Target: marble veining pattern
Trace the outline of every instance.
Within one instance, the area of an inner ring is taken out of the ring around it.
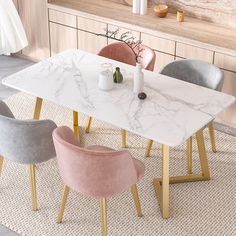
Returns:
[[[132,76],[135,68],[131,66],[81,51],[77,50],[69,50],[55,56],[30,67],[3,80],[3,83],[11,87],[53,102],[77,111],[82,112],[93,117],[107,122],[119,127],[170,146],[176,146],[180,144],[215,118],[221,111],[234,102],[234,97],[181,81],[155,73],[149,71],[145,71],[145,91],[148,97],[143,101],[138,99],[136,94],[132,93]],[[111,63],[113,67],[119,66],[124,76],[125,80],[122,84],[115,84],[113,90],[106,92],[98,89],[98,75],[102,68],[103,63]]]

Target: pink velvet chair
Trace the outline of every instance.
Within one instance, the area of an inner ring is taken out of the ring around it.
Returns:
[[[80,147],[71,129],[65,126],[54,129],[53,138],[55,146],[60,173],[63,181],[65,185],[61,204],[57,220],[57,223],[61,223],[69,190],[71,189],[82,194],[100,199],[101,206],[102,226],[102,235],[107,235],[107,198],[126,191],[131,187],[131,191],[133,196],[138,216],[142,216],[141,208],[136,183],[141,179],[144,174],[144,167],[143,163],[133,158],[128,151],[118,151],[102,146],[92,146],[85,148]]]
[[[136,66],[136,59],[134,54],[130,47],[125,44],[126,43],[120,42],[116,42],[118,43],[113,43],[106,46],[98,53],[98,55],[111,59],[128,64]],[[142,68],[148,70],[153,71],[156,59],[156,55],[154,51],[150,48],[144,45],[140,45],[140,49],[142,49],[142,51],[140,55],[139,62],[142,66]],[[126,142],[126,131],[122,129],[122,147],[127,147]],[[92,121],[92,117],[89,117],[87,122],[86,129],[86,133],[89,133]]]

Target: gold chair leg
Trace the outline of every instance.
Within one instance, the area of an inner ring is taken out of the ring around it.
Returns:
[[[187,141],[187,166],[188,174],[192,174],[192,137],[190,137]]]
[[[37,200],[36,185],[35,167],[35,165],[34,164],[30,164],[29,166],[30,172],[31,188],[32,198],[32,207],[33,211],[37,211]]]
[[[131,191],[134,201],[138,217],[142,217],[143,216],[142,213],[140,201],[138,193],[137,187],[138,186],[135,185],[131,186]]]
[[[145,157],[149,157],[150,155],[151,149],[153,144],[153,140],[148,140],[147,149],[146,147]]]
[[[93,118],[91,117],[89,117],[87,121],[87,123],[85,131],[87,133],[91,132],[90,131],[90,129],[92,121]]]
[[[162,215],[165,219],[169,218],[169,146],[165,145],[162,145],[162,154],[163,158],[162,165],[162,201]]]
[[[217,152],[216,148],[215,133],[213,125],[213,123],[210,123],[208,126],[210,138],[212,149],[212,150],[215,154]]]
[[[202,172],[202,176],[204,180],[209,180],[210,178],[210,174],[208,164],[207,156],[205,146],[203,132],[202,130],[201,130],[196,133],[196,135],[198,148],[200,160],[201,168]]]
[[[4,157],[2,156],[0,156],[0,177],[1,175],[2,170],[4,159]]]
[[[102,226],[102,236],[107,236],[107,199],[105,198],[101,198],[100,201],[101,218]]]
[[[78,112],[74,111],[73,112],[73,122],[74,134],[80,144],[80,135],[79,131],[78,118]]]
[[[65,208],[65,207],[67,200],[69,192],[69,190],[70,190],[68,186],[65,185],[64,187],[63,194],[60,207],[58,214],[57,221],[57,223],[61,223],[62,221],[63,216]]]
[[[121,131],[122,137],[122,148],[127,148],[126,137],[126,130],[122,129]]]
[[[39,120],[41,111],[42,103],[43,99],[42,98],[38,98],[37,96],[36,101],[35,108],[34,112],[33,119],[38,120]]]

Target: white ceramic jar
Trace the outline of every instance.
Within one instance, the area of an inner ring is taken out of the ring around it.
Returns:
[[[107,69],[108,70],[103,70],[105,71],[100,72],[98,80],[98,85],[99,89],[107,91],[111,90],[113,87],[113,75],[111,71]]]
[[[140,14],[142,15],[146,15],[147,13],[147,3],[148,5],[147,0],[140,0]]]
[[[140,14],[140,0],[133,0],[133,5],[132,10],[133,8],[132,12],[135,14]]]

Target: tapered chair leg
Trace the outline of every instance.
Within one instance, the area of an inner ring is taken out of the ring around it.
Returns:
[[[142,217],[143,216],[142,213],[140,201],[138,193],[137,187],[138,186],[135,185],[131,186],[131,191],[134,201],[138,217]]]
[[[79,129],[78,112],[74,111],[73,112],[73,124],[75,137],[77,138],[78,142],[79,144],[80,142],[80,136]]]
[[[101,218],[102,228],[102,236],[107,236],[107,199],[105,198],[101,198],[100,201]]]
[[[147,149],[146,147],[145,157],[149,157],[150,155],[151,150],[153,143],[153,141],[152,140],[148,140]]]
[[[215,154],[217,152],[216,149],[215,135],[214,126],[213,128],[213,123],[210,123],[208,126],[210,138],[211,142],[212,150]]]
[[[126,130],[122,129],[121,131],[122,137],[122,148],[127,148],[126,137]]]
[[[192,137],[190,137],[187,141],[187,166],[188,174],[192,174]]]
[[[1,176],[3,164],[4,160],[3,156],[0,156],[0,176]]]
[[[90,131],[90,129],[92,121],[93,118],[91,117],[89,117],[87,121],[87,123],[85,131],[87,133],[91,132]]]
[[[61,223],[62,221],[63,216],[65,208],[65,207],[67,200],[69,192],[69,187],[65,185],[64,187],[63,194],[60,207],[59,210],[57,219],[57,223]]]
[[[31,164],[29,165],[30,175],[31,186],[32,200],[32,207],[33,211],[37,211],[37,200],[36,185],[36,181],[35,168],[35,164]]]

